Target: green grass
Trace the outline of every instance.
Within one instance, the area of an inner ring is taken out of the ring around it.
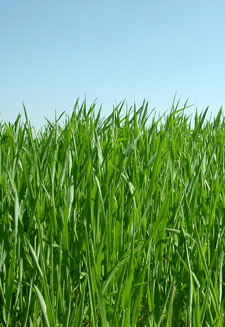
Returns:
[[[146,102],[137,110],[135,106],[122,115],[124,103],[115,108],[109,117],[102,119],[99,112],[95,115],[95,105],[87,109],[85,102],[80,105],[77,100],[72,116],[66,118],[63,124],[56,120],[48,123],[37,134],[26,117],[26,122],[22,123],[19,115],[13,124],[0,123],[0,326],[47,326],[51,327],[94,326],[112,327],[149,326],[153,327],[210,326],[224,327],[225,293],[224,275],[225,187],[225,120],[221,109],[214,120],[206,120],[206,111],[200,114],[196,113],[192,122],[185,112],[186,102],[183,109],[174,104],[171,112],[158,119],[152,112],[148,121],[148,108]]]

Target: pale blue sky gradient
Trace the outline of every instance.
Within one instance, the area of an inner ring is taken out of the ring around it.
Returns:
[[[216,114],[221,106],[225,104],[225,1],[194,0],[134,1],[130,0],[100,1],[89,0],[65,1],[0,0],[0,107],[1,119],[14,121],[19,112],[23,113],[22,100],[25,104],[32,124],[39,127],[45,122],[44,116],[54,121],[55,109],[58,115],[65,110],[69,115],[78,96],[82,102],[86,94],[88,105],[97,99],[98,106],[103,105],[102,111],[105,116],[111,113],[112,106],[125,99],[130,107],[135,100],[139,106],[144,98],[149,101],[149,109],[155,108],[161,113],[170,108],[175,92],[182,103],[187,99],[195,105],[188,111],[204,110],[208,104],[212,113]]]

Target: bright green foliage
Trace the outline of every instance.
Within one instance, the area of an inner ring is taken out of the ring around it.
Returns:
[[[135,106],[122,115],[124,103],[115,108],[109,117],[102,119],[99,113],[95,115],[95,104],[89,110],[84,102],[80,107],[77,100],[72,116],[66,118],[64,124],[59,124],[59,119],[49,123],[37,134],[30,124],[25,111],[26,122],[22,123],[19,116],[13,124],[0,123],[0,326],[49,327],[97,326],[110,327],[138,327],[224,326],[225,299],[224,268],[225,192],[225,119],[220,111],[214,121],[206,121],[206,113],[196,114],[193,123],[185,114],[186,105],[181,109],[174,105],[170,113],[157,119],[151,114],[148,118],[148,107],[145,101],[139,110]]]

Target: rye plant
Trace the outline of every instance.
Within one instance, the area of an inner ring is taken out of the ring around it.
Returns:
[[[117,106],[108,117],[102,118],[101,111],[96,109],[94,104],[88,109],[85,102],[80,105],[78,100],[71,116],[56,118],[54,122],[48,121],[38,133],[31,125],[25,111],[25,123],[19,115],[13,124],[4,122],[0,123],[0,326],[11,326],[36,327],[43,326],[56,327],[91,326],[116,327],[147,326],[151,327],[194,326],[224,326],[225,293],[224,276],[225,187],[225,120],[221,109],[215,119],[206,119],[207,109],[191,118],[186,115],[187,102],[181,107],[174,103],[170,112],[160,117],[148,110],[148,105],[145,101],[140,108],[133,107],[125,110],[124,102]]]

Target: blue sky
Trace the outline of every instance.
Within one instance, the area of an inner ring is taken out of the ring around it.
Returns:
[[[78,96],[83,101],[85,96],[89,105],[97,98],[97,106],[103,105],[102,111],[105,116],[110,113],[114,105],[125,99],[130,107],[135,100],[138,106],[145,99],[149,101],[149,109],[156,107],[157,111],[162,113],[171,107],[175,91],[182,104],[188,98],[193,107],[189,112],[195,111],[196,106],[200,112],[210,105],[210,111],[216,114],[221,106],[225,104],[225,1],[194,0],[146,1],[122,0],[118,1],[88,0],[64,1],[0,0],[0,38],[1,42],[0,61],[0,119],[14,121],[19,112],[23,113],[22,100],[25,104],[32,124],[39,127],[45,122],[44,116],[53,121],[56,110],[57,116],[65,110],[69,115]]]

